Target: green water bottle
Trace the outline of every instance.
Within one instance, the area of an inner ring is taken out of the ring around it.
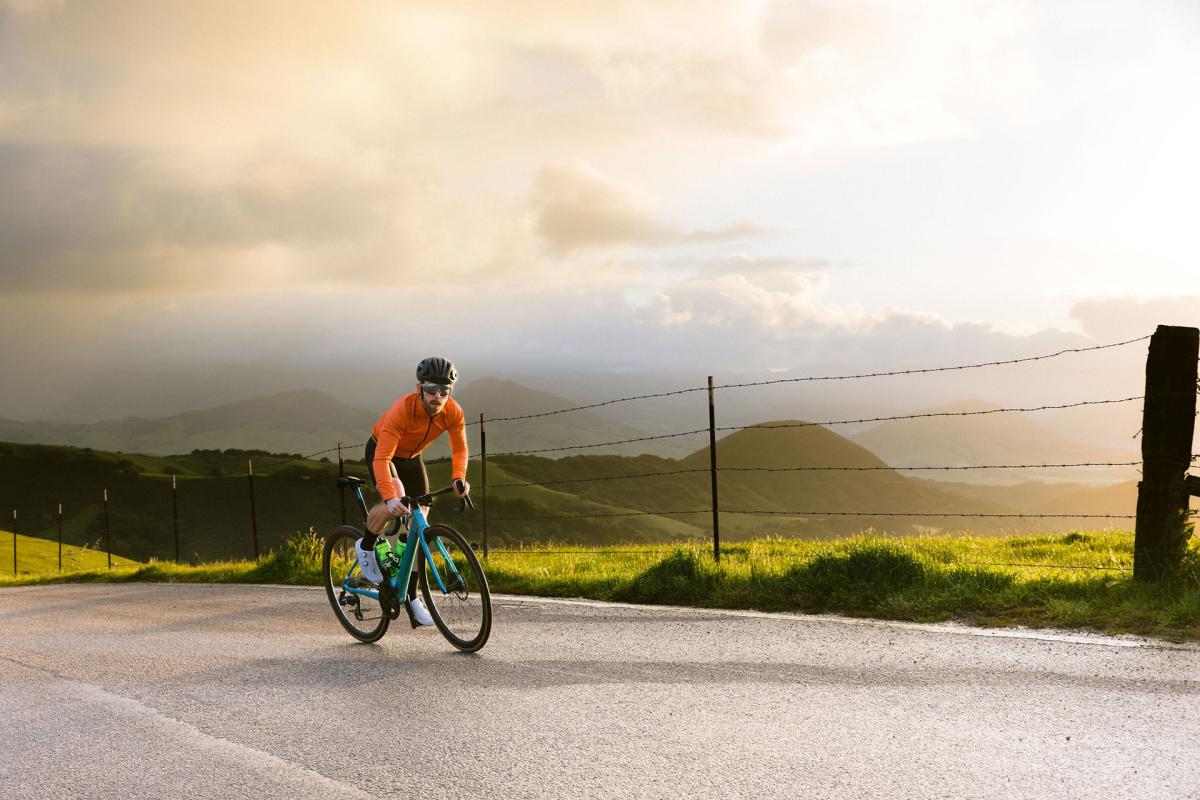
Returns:
[[[374,549],[381,569],[387,577],[394,577],[399,571],[404,550],[404,543],[397,542],[396,549],[384,538],[380,537],[377,542]]]

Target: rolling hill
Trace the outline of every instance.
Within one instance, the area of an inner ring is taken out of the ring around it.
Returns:
[[[1124,451],[1086,445],[1061,436],[1022,413],[998,413],[972,416],[930,418],[888,421],[849,437],[889,463],[896,465],[962,466],[990,464],[1055,464],[1096,462],[1106,463],[1140,461],[1136,448]],[[1135,474],[1131,468],[1093,468],[977,471],[971,473],[970,481],[981,483],[1016,483],[1047,480],[1108,483],[1130,479]],[[971,399],[911,413],[961,413],[995,410],[996,406],[977,399]],[[910,473],[928,478],[932,473],[921,471]]]

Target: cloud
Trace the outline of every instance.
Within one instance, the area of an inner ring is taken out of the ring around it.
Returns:
[[[760,257],[753,257],[743,254],[705,259],[698,261],[681,259],[673,262],[669,265],[694,270],[698,275],[711,277],[732,273],[747,275],[762,273],[805,273],[824,272],[832,269],[832,263],[825,259],[813,258],[800,258],[784,256]]]
[[[639,313],[641,321],[652,326],[669,327],[689,325],[694,328],[735,329],[775,338],[782,338],[829,328],[860,329],[871,324],[871,318],[860,310],[821,302],[819,296],[828,281],[824,273],[789,270],[770,270],[747,274],[731,272],[711,277],[696,278],[664,286],[654,295],[650,304]]]
[[[1142,298],[1126,296],[1090,298],[1076,303],[1070,310],[1070,317],[1079,321],[1086,333],[1098,341],[1119,340],[1152,334],[1158,325],[1172,325],[1194,327],[1200,326],[1200,295],[1179,295],[1170,297]]]
[[[6,246],[0,256],[0,289],[10,291],[92,292],[223,288],[238,280],[253,285],[255,266],[267,270],[272,280],[319,278],[323,270],[314,266],[334,249],[354,245],[381,226],[387,203],[381,183],[338,173],[328,165],[286,162],[287,181],[278,184],[265,176],[272,170],[272,157],[265,153],[257,168],[222,186],[197,186],[176,180],[146,162],[145,156],[126,148],[0,145],[0,172],[6,176],[6,191],[0,194],[0,225]],[[292,250],[291,266],[281,271],[279,253]]]
[[[543,167],[536,176],[531,196],[538,232],[555,252],[565,253],[573,250],[627,245],[654,247],[692,243],[714,242],[761,235],[764,231],[760,226],[743,221],[717,230],[684,231],[678,226],[658,219],[649,208],[649,198],[585,165],[576,165]]]

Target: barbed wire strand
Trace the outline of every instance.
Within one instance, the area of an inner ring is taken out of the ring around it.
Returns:
[[[587,518],[621,517],[636,516],[663,516],[697,514],[710,514],[712,509],[701,509],[699,510],[669,511],[638,511],[607,513],[555,515],[504,517],[488,517],[488,522],[547,520],[553,520]]]
[[[550,452],[561,452],[569,450],[584,449],[634,443],[708,433],[710,429],[706,428],[668,434],[663,434],[615,441],[560,447],[518,451],[511,451],[489,454],[489,457],[536,454]]]
[[[1119,399],[1080,401],[1076,403],[1035,407],[1023,407],[1003,408],[966,412],[939,412],[820,422],[775,423],[716,427],[715,431],[739,431],[753,429],[771,430],[779,429],[865,423],[933,417],[958,417],[1002,413],[1053,410],[1128,402],[1144,398],[1137,396]],[[488,454],[492,457],[533,454],[603,447],[695,435],[709,432],[708,427],[683,432],[579,445],[518,451],[510,451]]]
[[[937,471],[960,470],[1027,469],[1139,466],[1142,462],[1084,462],[1079,463],[1045,464],[998,464],[945,466],[826,466],[774,467],[718,467],[716,472],[790,472],[813,471]],[[522,481],[494,484],[489,484],[489,489],[520,487],[543,486],[669,476],[711,472],[708,467],[660,472],[638,473],[545,481]]]
[[[1150,339],[1150,335],[1120,342],[1083,348],[1071,348],[1033,357],[950,366],[832,376],[811,376],[796,378],[785,378],[763,381],[714,385],[714,390],[719,389],[754,387],[779,383],[829,381],[930,373],[964,370],[1037,361],[1054,358],[1064,355],[1119,347]],[[597,408],[630,401],[666,397],[706,391],[708,386],[698,386],[665,392],[623,397],[596,403],[581,405],[563,409],[532,414],[486,419],[486,422],[503,422],[532,419]],[[466,425],[479,425],[478,419]]]
[[[720,513],[748,515],[819,517],[832,516],[877,517],[919,517],[1006,518],[1071,518],[1094,519],[1136,519],[1136,515],[1120,515],[1089,513],[1022,513],[964,512],[905,512],[861,511],[833,511],[815,510],[793,511],[741,510],[721,508]]]
[[[523,481],[495,484],[489,484],[489,490],[494,489],[517,487],[544,486],[560,485],[564,484],[596,482],[627,479],[672,476],[695,473],[707,473],[711,471],[707,468],[697,468],[662,472],[640,473],[582,478],[545,481]]]
[[[942,417],[956,417],[986,415],[999,413],[1028,412],[1074,408],[1093,405],[1117,404],[1143,399],[1142,395],[1117,399],[1082,401],[1068,404],[1033,407],[1013,407],[961,412],[931,412],[904,415],[818,422],[774,423],[759,423],[743,426],[732,426],[716,427],[715,431],[739,431],[753,429],[769,430],[791,428],[838,425]]]
[[[1014,359],[942,367],[914,369],[832,376],[817,376],[775,379],[764,381],[728,384],[713,387],[716,389],[754,387],[782,383],[845,380],[954,371],[1038,361],[1053,358],[1072,353],[1078,353],[1119,347],[1150,339],[1150,335],[1144,336],[1120,342],[1083,348],[1071,348],[1044,355]]]

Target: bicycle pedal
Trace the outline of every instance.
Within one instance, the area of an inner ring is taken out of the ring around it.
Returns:
[[[385,614],[392,620],[396,619],[400,616],[401,605],[399,601],[399,595],[386,583],[380,586],[380,603],[383,608]]]

